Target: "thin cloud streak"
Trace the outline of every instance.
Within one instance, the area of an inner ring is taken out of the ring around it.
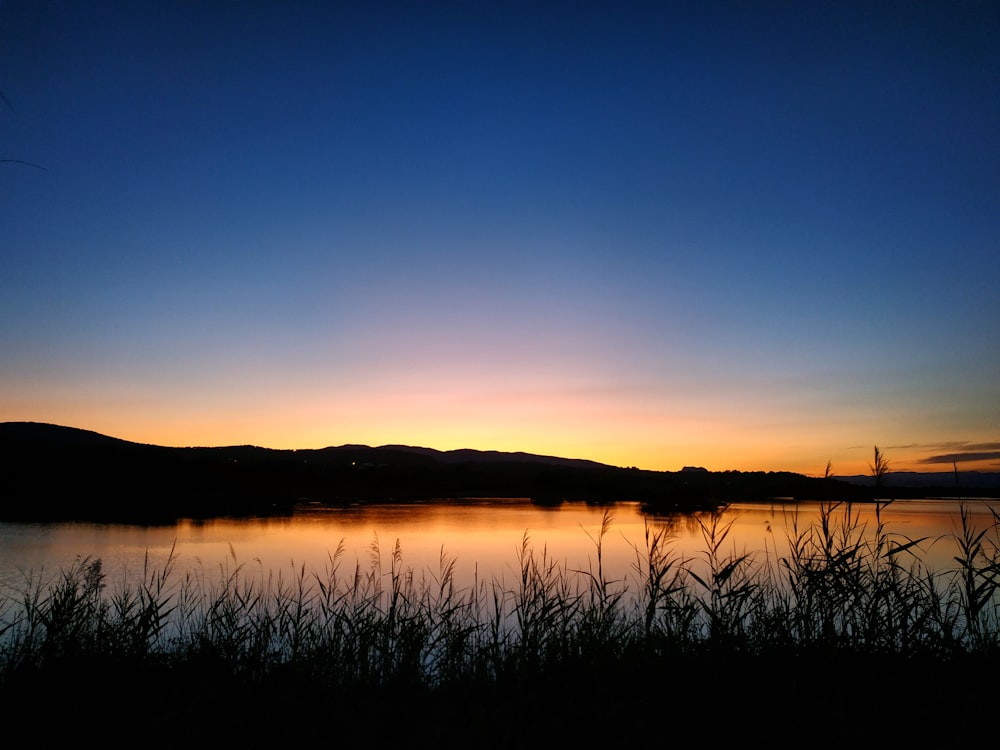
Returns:
[[[1000,451],[995,451],[973,452],[965,452],[936,455],[921,459],[918,463],[929,465],[934,464],[948,464],[973,461],[987,461],[1000,459]]]

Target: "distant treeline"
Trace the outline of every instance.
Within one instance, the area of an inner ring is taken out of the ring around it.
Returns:
[[[711,472],[694,469],[666,472],[614,467],[593,462],[525,454],[469,451],[441,452],[423,448],[344,446],[313,450],[273,450],[250,446],[173,448],[133,443],[82,430],[34,423],[0,423],[0,520],[94,520],[153,523],[184,517],[198,518],[285,513],[300,502],[340,503],[468,497],[527,497],[539,503],[638,501],[651,512],[682,512],[710,509],[732,502],[774,498],[871,500],[876,490],[833,478],[821,479],[788,472]],[[880,488],[879,497],[927,496],[933,488]]]

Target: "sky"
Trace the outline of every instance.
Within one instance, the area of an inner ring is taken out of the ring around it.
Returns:
[[[698,465],[713,470],[867,473],[877,444],[897,471],[1000,470],[1000,5],[990,2],[250,2],[1,0],[0,5],[0,343],[0,421],[52,422],[147,444],[313,448],[350,443],[533,452],[659,471]]]

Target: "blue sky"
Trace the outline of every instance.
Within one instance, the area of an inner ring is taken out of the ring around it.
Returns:
[[[865,470],[875,443],[902,469],[1000,468],[1000,8],[991,3],[604,3],[4,2],[0,17],[0,159],[0,198],[0,420],[52,421],[157,444],[319,447],[351,442],[533,451],[660,470],[695,464],[715,469]]]

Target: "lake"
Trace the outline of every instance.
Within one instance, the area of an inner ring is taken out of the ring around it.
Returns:
[[[174,550],[176,577],[189,573],[211,577],[231,574],[237,567],[252,575],[293,577],[302,569],[323,575],[335,555],[341,571],[369,570],[376,559],[387,573],[397,541],[403,566],[431,579],[440,572],[442,555],[454,562],[455,581],[464,587],[477,581],[512,581],[518,576],[518,554],[526,537],[536,555],[544,554],[567,571],[596,571],[597,543],[606,512],[611,524],[602,541],[602,564],[606,579],[629,583],[638,554],[643,553],[645,529],[670,531],[674,553],[698,561],[706,549],[701,524],[707,515],[650,516],[636,502],[599,505],[568,503],[546,508],[526,500],[489,498],[398,504],[369,504],[344,507],[300,506],[291,516],[180,522],[164,526],[81,523],[0,523],[0,585],[5,593],[23,589],[26,579],[49,579],[81,557],[100,558],[110,587],[141,579],[145,562],[160,569]],[[718,517],[720,524],[732,524],[722,551],[753,554],[760,562],[784,555],[795,518],[801,531],[819,519],[820,504],[815,502],[730,504]],[[919,547],[920,560],[937,572],[955,568],[953,535],[960,519],[958,500],[898,500],[883,508],[881,518],[896,538],[927,538]],[[972,522],[981,529],[993,525],[991,506],[1000,510],[998,501],[965,500]],[[874,505],[856,504],[851,509],[870,532],[875,526]],[[844,506],[834,516],[842,517]]]

